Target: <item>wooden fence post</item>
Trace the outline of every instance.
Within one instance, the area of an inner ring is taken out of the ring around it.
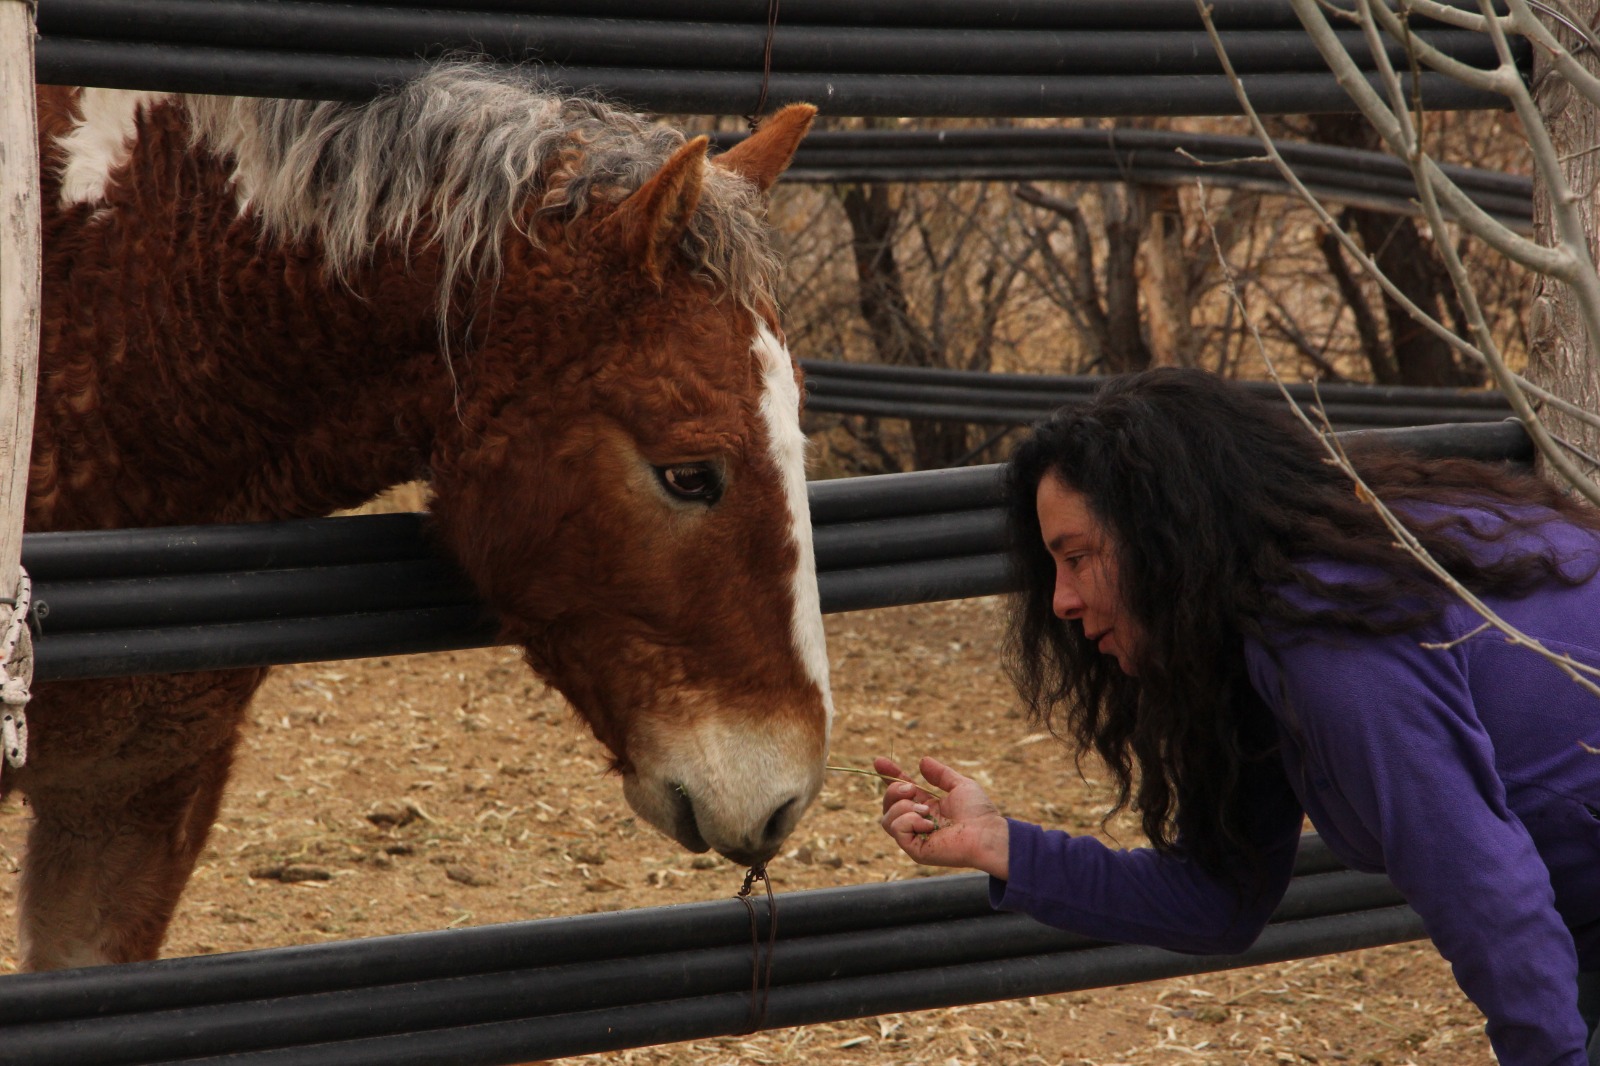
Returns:
[[[26,735],[21,710],[32,675],[31,644],[25,629],[17,633],[12,621],[27,605],[18,603],[21,549],[35,400],[40,322],[40,213],[34,70],[35,0],[0,0],[0,724],[7,761],[19,766],[26,753]]]

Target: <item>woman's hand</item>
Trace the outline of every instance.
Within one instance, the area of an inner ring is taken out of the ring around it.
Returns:
[[[1005,819],[977,783],[930,757],[924,757],[919,765],[923,778],[947,794],[941,799],[907,781],[892,781],[885,792],[881,825],[899,847],[920,864],[976,868],[1003,880],[1008,877],[1009,829]],[[874,769],[883,776],[905,779],[911,777],[890,759],[880,757],[874,760]]]

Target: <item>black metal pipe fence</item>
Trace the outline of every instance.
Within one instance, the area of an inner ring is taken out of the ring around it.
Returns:
[[[427,61],[449,54],[473,54],[537,67],[557,85],[602,93],[635,108],[657,112],[738,114],[750,111],[761,94],[767,42],[766,12],[726,4],[692,20],[629,4],[606,12],[578,4],[440,11],[413,4],[350,4],[308,0],[40,0],[37,76],[41,82],[203,93],[359,100],[415,75]],[[768,105],[808,99],[835,115],[1058,116],[1237,113],[1237,102],[1194,10],[1184,18],[1163,7],[1164,21],[1149,22],[1136,3],[1065,17],[1001,2],[962,15],[941,4],[919,12],[900,4],[885,5],[882,18],[822,6],[782,16],[772,39]],[[1270,5],[1240,5],[1237,21],[1220,12],[1225,43],[1259,110],[1278,113],[1352,110],[1347,97],[1281,0]],[[1436,47],[1473,66],[1494,66],[1493,48],[1482,35],[1419,21],[1415,31]],[[1504,99],[1425,72],[1415,84],[1429,108],[1503,107]],[[1369,71],[1376,64],[1357,31],[1342,29],[1355,56]],[[1402,47],[1385,45],[1397,68],[1409,69]],[[1528,66],[1532,51],[1519,40],[1518,60]]]
[[[782,179],[789,182],[1106,181],[1189,186],[1196,182],[1284,194],[1289,189],[1273,165],[1261,159],[1262,145],[1252,137],[1122,128],[1005,128],[938,130],[819,130],[807,135]],[[1420,212],[1409,167],[1398,158],[1381,152],[1281,141],[1275,147],[1309,189],[1323,199],[1399,214]],[[1532,231],[1532,179],[1522,175],[1447,165],[1441,167],[1481,209],[1518,232]],[[727,149],[745,138],[744,133],[711,132],[714,148]]]
[[[41,681],[250,666],[485,646],[499,641],[499,628],[470,587],[429,545],[423,516],[391,515],[320,519],[256,525],[26,534],[22,559],[35,580],[35,607],[43,631],[36,643],[36,677]],[[1014,587],[1004,548],[1000,466],[814,482],[810,487],[814,542],[823,610],[833,612],[1001,593]],[[1532,447],[1519,423],[1501,421],[1366,432],[1423,453],[1460,455],[1492,461],[1528,461]]]
[[[751,1027],[750,974],[767,949],[753,947],[749,913],[733,899],[448,931],[0,978],[0,1034],[8,1061],[23,1066],[107,1066],[149,1062],[503,1063],[740,1032]],[[1421,937],[1421,924],[1385,877],[1343,870],[1315,835],[1304,837],[1289,889],[1258,943],[1239,955],[1197,956],[1097,942],[989,908],[986,876],[968,875],[781,894],[763,1027],[769,1028],[1204,972]],[[765,899],[756,903],[758,927],[771,920]]]
[[[1070,5],[1051,0],[784,0],[781,9],[782,25],[903,26],[939,26],[968,29],[997,28],[1024,29],[1103,29],[1136,26],[1152,29],[1189,29],[1199,25],[1192,0],[1074,0]],[[509,11],[527,15],[575,15],[619,19],[641,18],[756,23],[764,24],[769,14],[768,0],[695,0],[694,4],[672,5],[653,0],[471,0],[471,8],[484,11]],[[1301,24],[1284,0],[1211,0],[1214,21],[1221,28],[1296,28]],[[357,7],[436,7],[438,0],[349,0]],[[1445,5],[1475,14],[1481,12],[1477,0],[1443,0]],[[1496,0],[1496,11],[1506,11],[1504,0]]]
[[[7,1024],[26,1024],[188,1008],[395,983],[440,980],[535,966],[557,966],[632,955],[651,955],[750,943],[748,911],[730,899],[573,916],[556,921],[531,921],[278,948],[0,978],[0,1017]],[[782,931],[786,939],[825,937],[869,929],[919,927],[992,915],[982,874],[957,874],[924,879],[779,893]],[[1307,833],[1300,840],[1293,872],[1296,879],[1338,872],[1345,868],[1316,833]],[[1305,910],[1291,908],[1281,913],[1294,920],[1309,916]]]
[[[808,409],[823,412],[909,418],[957,420],[983,424],[1022,425],[1037,421],[1060,407],[1087,402],[1106,378],[1094,376],[1015,374],[804,360]],[[1313,386],[1297,383],[1287,387],[1291,396],[1302,405],[1320,404],[1333,426],[1349,429],[1501,421],[1509,416],[1510,407],[1498,391],[1338,384]],[[1281,395],[1275,384],[1254,381],[1244,386],[1271,399]]]
[[[39,28],[50,36],[259,50],[263,45],[292,52],[427,58],[468,51],[511,63],[532,61],[555,66],[748,71],[762,69],[766,37],[765,24],[653,18],[618,19],[427,9],[378,9],[289,0],[141,0],[43,0]],[[1111,76],[1142,67],[1150,74],[1212,74],[1220,69],[1210,40],[1196,19],[1193,29],[993,29],[808,25],[785,25],[773,36],[772,67],[785,73],[983,74]],[[1322,70],[1322,58],[1307,34],[1297,28],[1220,31],[1231,60],[1239,73]],[[1495,64],[1492,41],[1477,32],[1436,27],[1426,32],[1429,43],[1457,60],[1485,67]],[[1359,28],[1335,31],[1357,62],[1369,68],[1375,64]],[[1388,42],[1385,52],[1391,64],[1404,67],[1408,58],[1400,42]]]

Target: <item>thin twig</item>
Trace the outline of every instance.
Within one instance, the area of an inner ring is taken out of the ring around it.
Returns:
[[[881,773],[875,770],[867,770],[856,768],[839,766],[828,764],[824,768],[831,771],[847,773],[876,778],[890,782],[906,783],[928,793],[938,799],[946,798],[948,794],[942,790],[928,783],[919,784],[906,778]]]
[[[1451,640],[1442,642],[1423,642],[1418,646],[1430,650],[1449,650],[1493,628],[1490,622],[1485,621],[1474,629]]]

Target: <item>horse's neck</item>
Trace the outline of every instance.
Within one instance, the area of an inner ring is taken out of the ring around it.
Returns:
[[[242,216],[223,164],[204,153],[186,151],[187,133],[175,108],[164,108],[145,123],[127,172],[109,186],[105,202],[59,206],[60,181],[46,178],[45,285],[41,380],[30,495],[30,529],[268,519],[312,515],[355,504],[390,483],[418,474],[436,421],[450,407],[451,385],[438,345],[429,259],[364,270],[347,285],[325,279],[315,247],[283,248],[264,242],[250,215]]]

